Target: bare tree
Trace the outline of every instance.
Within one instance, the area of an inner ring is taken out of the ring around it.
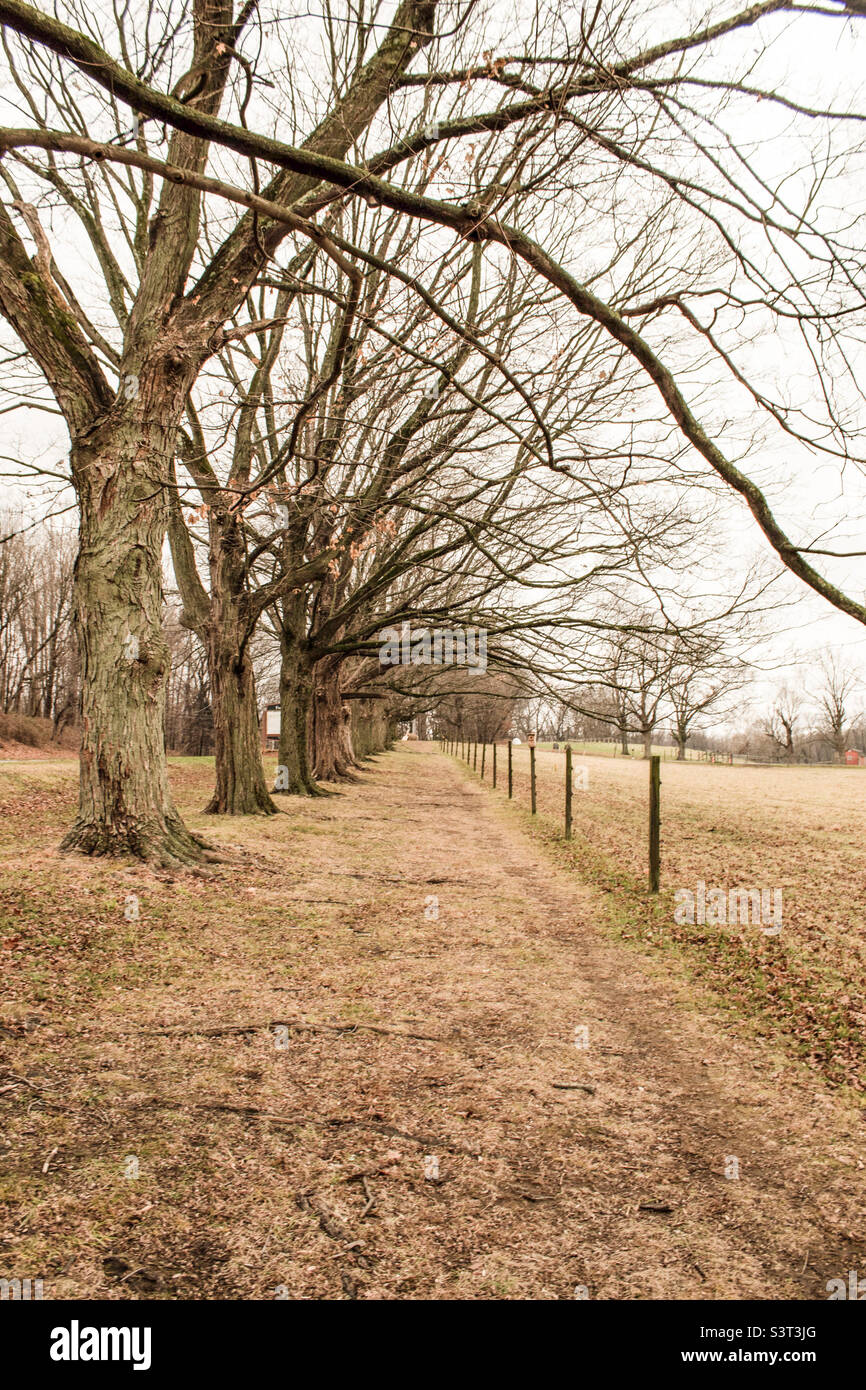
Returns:
[[[830,743],[836,762],[843,762],[847,744],[847,736],[851,717],[850,700],[862,683],[860,675],[844,662],[838,654],[829,651],[822,654],[820,661],[821,687],[817,693],[817,699],[819,720],[816,730],[818,736]]]
[[[183,624],[179,612],[170,610],[166,616],[165,635],[171,654],[171,670],[167,690],[165,725],[167,750],[189,756],[201,756],[212,752],[214,742],[211,697],[206,650],[198,637]]]
[[[286,210],[317,187],[315,168],[344,156],[382,105],[395,79],[431,40],[435,5],[424,0],[404,0],[369,54],[360,47],[352,78],[302,141],[319,162],[303,158],[272,178],[262,203],[280,214],[266,222],[255,210],[241,217],[208,259],[199,239],[209,137],[197,125],[203,119],[213,135],[224,129],[218,113],[228,93],[244,118],[244,88],[232,91],[233,70],[250,71],[236,56],[255,7],[248,3],[237,17],[226,0],[195,0],[190,28],[181,12],[164,14],[161,32],[139,58],[140,70],[170,83],[169,108],[187,129],[174,126],[163,165],[148,152],[151,136],[133,112],[153,115],[143,80],[114,63],[93,40],[26,5],[2,12],[0,20],[37,42],[6,49],[13,79],[45,136],[53,118],[62,126],[48,148],[83,151],[79,102],[64,65],[50,55],[63,52],[94,82],[85,130],[104,128],[110,147],[142,175],[117,182],[113,167],[95,181],[82,165],[59,168],[52,155],[38,169],[26,158],[21,164],[49,186],[83,226],[121,337],[118,347],[97,328],[70,283],[60,274],[38,214],[7,173],[6,181],[36,250],[30,255],[7,207],[0,205],[0,310],[45,376],[69,431],[71,475],[81,514],[81,547],[76,572],[75,613],[81,651],[84,711],[79,814],[63,845],[95,853],[125,851],[167,862],[196,862],[204,846],[182,825],[167,785],[163,725],[169,656],[161,626],[162,590],[161,560],[171,476],[183,419],[196,377],[221,340],[224,326],[244,303],[250,287],[289,231],[309,224]],[[125,12],[117,12],[117,35],[125,54],[137,47]],[[120,221],[120,241],[107,234],[107,216]],[[98,103],[95,95],[105,77],[110,95]],[[96,18],[89,13],[81,26],[88,31]],[[162,182],[155,197],[154,173]]]
[[[780,755],[787,761],[792,762],[797,755],[804,702],[804,698],[801,692],[785,684],[778,692],[770,709],[764,717],[762,724],[763,732]]]
[[[672,713],[671,727],[677,750],[677,760],[684,760],[689,739],[698,723],[710,713],[718,715],[729,697],[747,682],[749,675],[748,667],[731,649],[730,634],[716,632],[710,635],[701,634],[687,639],[674,637],[666,683],[666,694]]]

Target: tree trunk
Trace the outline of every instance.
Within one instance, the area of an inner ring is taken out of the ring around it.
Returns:
[[[678,736],[676,737],[677,747],[677,760],[682,761],[686,760],[686,738]]]
[[[389,741],[388,707],[385,701],[377,700],[359,700],[352,704],[352,745],[356,758],[366,759],[385,750]]]
[[[210,593],[205,590],[198,573],[194,554],[177,501],[170,503],[169,536],[176,579],[184,606],[181,622],[197,634],[205,647],[212,712],[216,778],[213,796],[204,809],[207,815],[270,815],[278,812],[268,793],[261,754],[254,672],[249,654],[257,613],[250,608],[242,520],[226,506],[222,497],[213,499],[208,509]]]
[[[355,758],[351,740],[350,711],[343,706],[340,687],[340,662],[327,658],[316,667],[313,719],[314,775],[321,781],[355,781],[353,769],[361,766]]]
[[[644,750],[643,755],[645,759],[649,759],[652,755],[652,743],[653,729],[651,728],[647,730],[644,730],[642,734]]]
[[[626,727],[621,726],[619,730],[620,743],[621,751],[625,756],[629,756],[628,731]]]
[[[163,486],[173,434],[169,424],[155,426],[156,442],[139,422],[128,421],[94,430],[72,448],[80,501],[80,547],[75,566],[74,617],[80,652],[82,684],[82,726],[78,817],[60,847],[96,855],[128,853],[167,865],[198,863],[207,846],[186,829],[173,803],[168,783],[163,726],[169,654],[161,629],[162,551],[166,522]]]
[[[273,793],[315,796],[324,794],[316,785],[311,772],[309,752],[313,680],[310,660],[300,643],[283,629],[281,637],[280,704],[280,734],[277,776]]]
[[[262,761],[256,696],[253,668],[246,651],[239,655],[241,644],[232,625],[222,629],[214,622],[209,643],[209,662],[215,746],[216,785],[212,799],[205,808],[206,814],[249,815],[269,815],[278,812],[268,792]]]

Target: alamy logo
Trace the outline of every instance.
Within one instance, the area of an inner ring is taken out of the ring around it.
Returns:
[[[381,665],[460,665],[483,671],[487,670],[487,633],[485,629],[472,627],[449,629],[416,629],[413,633],[410,622],[404,622],[399,629],[392,627],[380,632],[379,660]]]
[[[680,889],[675,892],[676,906],[673,919],[677,924],[722,925],[761,925],[764,935],[778,935],[782,926],[782,890],[734,888],[727,890],[720,888],[707,888],[704,881],[698,880],[695,893],[688,889]]]
[[[30,1278],[21,1279],[15,1278],[0,1278],[0,1301],[27,1301],[43,1299],[43,1280],[39,1278],[34,1279]]]
[[[132,1362],[134,1370],[149,1370],[151,1363],[151,1327],[80,1327],[78,1320],[73,1319],[68,1327],[55,1327],[51,1333],[50,1358],[57,1362],[79,1361],[121,1361]]]
[[[847,1288],[844,1278],[838,1277],[827,1281],[826,1285],[829,1295],[828,1301],[839,1300],[847,1300],[866,1301],[866,1278],[859,1278],[856,1270],[849,1270]]]

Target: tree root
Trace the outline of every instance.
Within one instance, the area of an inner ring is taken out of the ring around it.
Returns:
[[[318,1117],[307,1114],[284,1116],[253,1106],[214,1102],[190,1102],[164,1097],[154,1097],[140,1102],[119,1102],[121,1108],[142,1109],[188,1110],[198,1113],[222,1113],[235,1115],[241,1118],[290,1127],[309,1125],[325,1129],[352,1128],[370,1131],[416,1144],[430,1152],[449,1152],[476,1159],[482,1156],[476,1151],[470,1150],[441,1137],[404,1131],[390,1125],[366,1119],[342,1116]]]
[[[279,814],[278,807],[274,804],[269,795],[262,797],[245,798],[241,801],[235,802],[215,792],[209,803],[203,809],[204,815],[270,816]]]
[[[191,867],[196,869],[206,860],[213,862],[219,858],[215,848],[202,838],[187,829],[179,818],[154,820],[130,824],[122,828],[116,825],[77,820],[60,843],[61,853],[76,851],[91,857],[118,857],[128,855],[138,860],[165,868]]]
[[[298,780],[286,788],[272,788],[270,795],[275,796],[300,796],[310,798],[320,798],[332,795],[332,793],[312,782]]]

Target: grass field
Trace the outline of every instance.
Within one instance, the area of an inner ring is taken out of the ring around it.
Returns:
[[[662,893],[656,902],[647,896],[648,766],[642,759],[575,756],[574,839],[558,851],[586,878],[607,891],[611,921],[624,937],[639,939],[659,950],[675,950],[732,1005],[743,1010],[759,1027],[784,1035],[796,1050],[832,1080],[863,1089],[866,1076],[866,770],[819,767],[766,768],[669,762],[662,764]],[[783,926],[778,936],[766,936],[758,927],[675,923],[674,891],[695,888],[699,879],[710,887],[782,890]],[[538,831],[555,842],[562,836],[564,805],[564,752],[537,750]],[[528,809],[530,801],[528,747],[514,748],[514,804]],[[498,748],[498,795],[505,794],[506,748]],[[588,786],[579,790],[579,768],[586,768]]]

